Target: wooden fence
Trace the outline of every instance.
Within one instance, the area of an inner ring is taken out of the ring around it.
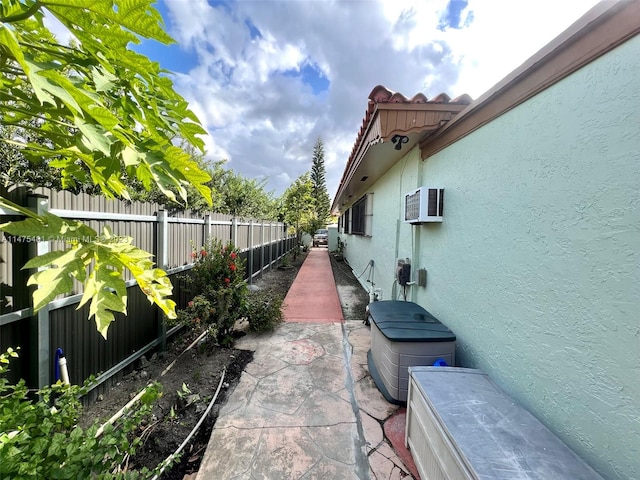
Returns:
[[[64,350],[72,383],[81,383],[91,375],[99,375],[97,385],[103,384],[129,367],[144,354],[154,349],[163,350],[166,338],[176,332],[179,326],[166,331],[166,324],[159,309],[151,305],[132,279],[127,278],[128,316],[116,315],[116,321],[110,326],[107,341],[98,333],[94,322],[88,320],[88,304],[77,310],[82,294],[82,284],[75,284],[71,295],[56,299],[36,314],[31,309],[31,289],[26,287],[26,281],[31,272],[20,270],[26,261],[36,255],[62,247],[54,242],[8,239],[0,237],[0,350],[5,351],[7,347],[20,347],[20,358],[11,365],[11,379],[25,378],[30,386],[43,386],[55,381],[55,352],[59,347]],[[250,282],[295,247],[295,236],[288,236],[286,225],[277,222],[238,219],[219,214],[196,215],[189,212],[171,215],[157,204],[117,201],[98,197],[39,189],[34,195],[20,189],[11,193],[12,200],[39,212],[48,211],[64,218],[81,220],[98,232],[107,224],[116,235],[133,237],[136,246],[154,254],[157,264],[168,272],[174,286],[173,298],[181,309],[188,300],[183,278],[193,266],[191,254],[193,248],[199,248],[210,239],[219,239],[224,243],[231,241],[240,250],[246,266],[245,278]],[[1,222],[20,218],[12,211],[0,209]]]

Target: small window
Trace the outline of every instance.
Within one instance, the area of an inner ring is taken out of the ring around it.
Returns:
[[[346,209],[341,217],[342,221],[342,233],[348,234],[351,233],[350,224],[350,209]]]
[[[368,193],[361,198],[351,207],[351,233],[355,235],[372,236],[373,199],[373,193]]]
[[[365,235],[365,226],[366,204],[366,196],[360,199],[354,203],[351,209],[352,213],[352,224],[351,233],[355,235]]]

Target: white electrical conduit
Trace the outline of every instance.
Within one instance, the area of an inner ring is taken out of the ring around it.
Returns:
[[[226,369],[224,369],[220,381],[214,396],[211,401],[208,407],[198,422],[193,429],[182,443],[175,452],[168,457],[163,461],[162,466],[158,474],[153,477],[152,480],[157,480],[162,474],[165,469],[169,464],[182,450],[188,443],[195,434],[210,412],[218,396],[224,381]]]
[[[130,409],[143,395],[147,391],[148,386],[142,390],[114,415],[96,431],[95,438],[100,437],[108,424],[112,425]]]
[[[96,438],[100,437],[108,424],[112,425],[130,409],[144,394],[149,386],[147,386],[143,389],[123,407],[117,412],[105,423],[98,429],[95,435],[95,439]],[[208,331],[205,331],[184,350],[178,357],[178,358],[185,353],[200,341],[203,337],[207,335]],[[160,374],[163,376],[172,368],[175,363],[177,359],[176,359]]]
[[[58,359],[58,365],[60,373],[60,379],[64,385],[70,385],[70,383],[67,364],[66,358],[62,354]]]
[[[166,367],[166,368],[161,374],[161,376],[163,376],[173,367],[176,362],[180,357],[194,346],[202,339],[208,334],[208,330],[206,330],[191,343],[177,358],[172,361],[170,365]]]

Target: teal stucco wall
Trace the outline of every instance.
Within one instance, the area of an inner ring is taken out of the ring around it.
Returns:
[[[429,270],[427,288],[412,287],[408,295],[454,330],[458,338],[457,358],[460,365],[481,369],[534,414],[602,475],[610,479],[640,478],[640,80],[640,37],[636,37],[423,162],[416,147],[375,184],[372,238],[346,236],[346,257],[355,270],[362,269],[370,259],[375,260],[374,280],[386,299],[392,298],[395,257],[410,257],[414,269],[423,267]],[[445,188],[444,223],[418,226],[399,224],[402,194],[420,185]]]

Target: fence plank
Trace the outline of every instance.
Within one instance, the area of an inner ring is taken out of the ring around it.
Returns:
[[[29,320],[30,296],[26,288],[27,272],[21,270],[22,265],[37,252],[37,248],[29,248],[27,243],[2,242],[0,246],[0,292],[3,296],[0,305],[0,346],[3,352],[9,346],[22,348],[20,360],[12,363],[11,379],[26,378],[29,386],[42,386],[55,378],[51,352],[60,347],[65,349],[72,382],[80,383],[91,374],[113,370],[115,365],[129,365],[140,349],[155,347],[166,337],[166,323],[158,317],[158,309],[150,303],[135,284],[128,287],[128,318],[118,314],[106,341],[97,333],[94,321],[88,321],[88,306],[76,311],[76,305],[81,297],[82,285],[76,282],[71,297],[59,298]],[[184,308],[189,298],[183,278],[192,266],[191,242],[198,248],[214,237],[225,243],[232,239],[247,261],[246,275],[248,282],[273,265],[276,260],[293,248],[291,237],[284,234],[286,226],[280,223],[235,219],[228,215],[209,212],[205,215],[186,212],[168,215],[161,205],[150,203],[113,201],[100,197],[37,189],[35,193],[49,197],[50,212],[69,219],[82,219],[92,228],[99,232],[108,225],[115,235],[133,237],[135,246],[155,254],[157,264],[170,271],[181,272],[170,275],[174,286],[173,297],[179,308]],[[16,189],[9,197],[18,204],[28,205],[26,189]],[[62,242],[44,242],[38,247],[56,249],[65,248]],[[1,221],[18,220],[18,216],[9,216],[0,211]],[[125,279],[132,285],[129,274]]]

